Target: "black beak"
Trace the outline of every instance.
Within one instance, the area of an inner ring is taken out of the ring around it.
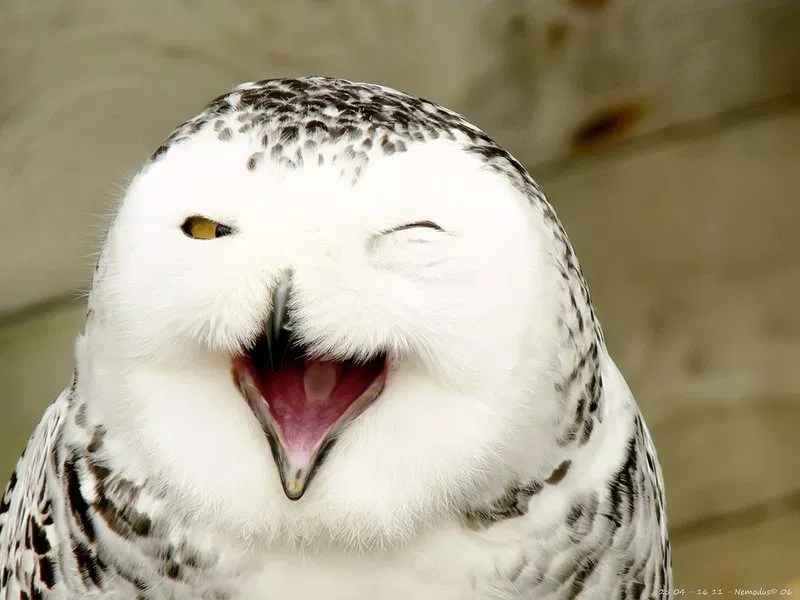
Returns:
[[[291,343],[291,331],[288,316],[288,306],[290,293],[291,279],[290,273],[280,277],[273,293],[272,311],[267,324],[267,340],[270,364],[273,372],[279,371]]]

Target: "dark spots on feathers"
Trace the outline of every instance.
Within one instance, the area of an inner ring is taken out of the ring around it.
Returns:
[[[172,560],[168,560],[163,563],[161,570],[162,574],[170,579],[174,580],[178,580],[182,579],[182,570],[180,565],[176,562]]]
[[[48,589],[52,589],[55,584],[55,570],[53,562],[51,558],[47,556],[39,556],[39,576],[41,580]]]
[[[466,525],[472,529],[484,529],[498,522],[509,519],[519,517],[527,513],[531,497],[539,493],[543,488],[543,484],[535,480],[523,485],[511,485],[502,496],[486,507],[468,509],[464,514]]]
[[[588,442],[595,427],[595,420],[601,419],[598,410],[602,393],[602,379],[599,373],[598,342],[593,339],[588,345],[587,349],[581,353],[574,367],[564,376],[563,380],[556,382],[555,389],[562,397],[567,405],[574,403],[573,420],[567,424],[557,441],[560,446],[565,447],[575,442],[580,446],[584,445]],[[579,312],[577,307],[571,312]]]
[[[381,141],[381,148],[385,154],[390,155],[395,153],[396,149],[395,145],[389,141],[387,137],[384,137]]]
[[[345,133],[345,129],[340,126],[335,126],[328,129],[328,138],[333,142],[338,141]]]
[[[94,526],[89,515],[89,505],[85,499],[81,491],[80,480],[76,465],[74,456],[70,455],[66,460],[64,464],[64,483],[66,491],[66,497],[70,511],[74,518],[77,525],[91,543],[96,537]]]
[[[289,91],[283,91],[279,89],[270,93],[270,99],[272,100],[289,101],[293,99],[293,94]]]
[[[566,517],[566,524],[573,526],[580,520],[584,513],[584,506],[581,504],[577,504],[570,507]]]
[[[573,531],[576,536],[581,537],[588,534],[591,530],[598,512],[599,504],[598,494],[594,492],[582,497],[575,498],[566,515],[565,522]]]
[[[638,446],[636,437],[631,437],[626,446],[625,458],[620,468],[610,480],[608,487],[610,510],[608,516],[618,527],[632,519],[635,506],[633,501],[636,494],[635,484],[638,468]]]
[[[644,583],[640,581],[635,581],[630,587],[630,593],[629,598],[634,599],[641,599],[645,591],[646,587]]]
[[[312,135],[319,133],[324,133],[328,131],[328,126],[324,122],[314,119],[313,119],[305,124],[305,127],[307,134]]]
[[[571,466],[571,460],[564,460],[551,474],[545,481],[548,485],[553,485],[557,484],[563,480],[569,470]]]
[[[587,361],[590,359],[591,347],[590,345],[590,349],[585,353],[581,355],[576,364],[561,383],[557,384],[557,389],[560,391],[566,391],[569,386],[576,381],[587,365]]]
[[[32,549],[40,556],[49,552],[51,548],[51,546],[49,542],[45,531],[37,522],[35,518],[31,517],[29,522],[30,524],[30,537]]]
[[[159,146],[155,152],[150,156],[150,162],[152,163],[156,162],[162,158],[166,153],[171,146],[170,142],[174,140],[170,140]]]
[[[191,569],[203,568],[211,566],[211,562],[201,556],[197,551],[190,547],[186,543],[182,543],[178,550],[178,555],[185,566]]]
[[[263,158],[263,152],[257,152],[250,155],[247,162],[247,170],[252,171],[256,168]]]
[[[583,559],[575,573],[570,584],[569,592],[565,598],[573,600],[579,596],[584,590],[585,584],[597,566],[598,562],[594,557],[587,557]]]
[[[465,511],[464,515],[467,526],[473,529],[482,529],[500,521],[523,516],[528,512],[531,498],[542,491],[545,485],[558,485],[567,474],[572,464],[571,460],[567,459],[559,464],[544,481],[533,480],[523,485],[516,484],[510,485],[503,495],[494,501],[488,506],[481,508],[471,508]]]
[[[77,409],[75,415],[75,421],[78,426],[82,428],[87,426],[87,421],[86,408],[85,404],[80,404]]]
[[[134,536],[146,536],[150,534],[152,526],[150,518],[136,509],[136,504],[140,493],[138,487],[127,479],[111,477],[110,471],[92,458],[87,457],[87,466],[95,480],[93,507],[109,528],[122,538],[128,539]],[[117,503],[112,499],[112,495],[118,498]]]
[[[594,413],[597,409],[599,405],[599,399],[601,391],[601,379],[595,371],[591,377],[586,389],[586,395],[590,398],[589,409],[589,413]]]
[[[53,524],[52,507],[52,503],[50,499],[47,499],[44,504],[42,508],[43,515],[42,522],[42,526],[48,526]]]
[[[282,129],[280,133],[280,139],[282,143],[287,144],[292,144],[296,142],[299,136],[298,126],[287,126]]]
[[[106,569],[106,566],[88,546],[72,538],[72,552],[77,564],[78,570],[84,585],[88,589],[101,587],[103,579],[103,573]]]
[[[584,421],[582,431],[578,440],[578,444],[581,446],[585,445],[589,440],[595,425],[594,419],[590,418]]]
[[[144,537],[149,535],[151,531],[152,525],[150,518],[146,515],[142,514],[130,505],[126,505],[121,507],[116,504],[106,496],[102,496],[94,505],[100,517],[105,521],[109,528],[123,538],[128,539],[134,536]]]
[[[104,438],[106,434],[106,429],[102,426],[99,425],[94,428],[91,440],[87,446],[87,451],[90,453],[96,453],[100,448],[102,444]]]
[[[566,431],[556,442],[561,446],[566,446],[573,442],[577,439],[577,435],[578,427],[572,424]]]
[[[646,460],[649,468],[654,474],[656,471],[656,466],[654,458],[651,453],[647,452],[646,455]]]

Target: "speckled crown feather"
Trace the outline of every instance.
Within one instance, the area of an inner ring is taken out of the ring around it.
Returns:
[[[258,137],[262,149],[248,157],[247,166],[252,171],[267,158],[290,168],[299,168],[307,164],[322,164],[326,159],[342,164],[343,174],[350,173],[355,182],[374,153],[391,154],[404,151],[412,144],[443,138],[459,143],[469,152],[477,154],[491,167],[509,176],[518,187],[536,189],[536,185],[519,162],[478,128],[456,113],[432,102],[377,85],[324,77],[305,77],[294,79],[271,79],[241,84],[232,91],[213,100],[200,114],[179,126],[151,157],[153,162],[163,157],[171,148],[207,128],[213,128],[219,140],[228,142],[238,135]],[[328,157],[324,150],[333,151]]]

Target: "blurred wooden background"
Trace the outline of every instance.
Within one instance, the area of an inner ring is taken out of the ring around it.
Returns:
[[[73,0],[10,1],[0,7],[0,200],[5,225],[0,242],[0,476],[4,481],[42,410],[67,381],[72,364],[72,342],[83,318],[79,292],[85,285],[105,220],[127,179],[175,125],[239,81],[278,76],[319,73],[379,82],[430,98],[463,112],[526,163],[557,209],[578,251],[613,353],[644,410],[665,470],[677,585],[688,590],[782,588],[800,575],[800,311],[800,5],[796,0],[648,0],[455,0],[258,2],[254,0],[178,2]]]

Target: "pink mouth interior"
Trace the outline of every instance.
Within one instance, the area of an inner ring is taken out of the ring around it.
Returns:
[[[299,357],[285,360],[277,372],[272,371],[269,365],[256,365],[252,359],[245,359],[247,368],[264,401],[287,451],[299,454],[314,452],[351,405],[357,401],[375,382],[384,377],[385,358],[377,358],[360,365],[352,361],[336,362]]]

